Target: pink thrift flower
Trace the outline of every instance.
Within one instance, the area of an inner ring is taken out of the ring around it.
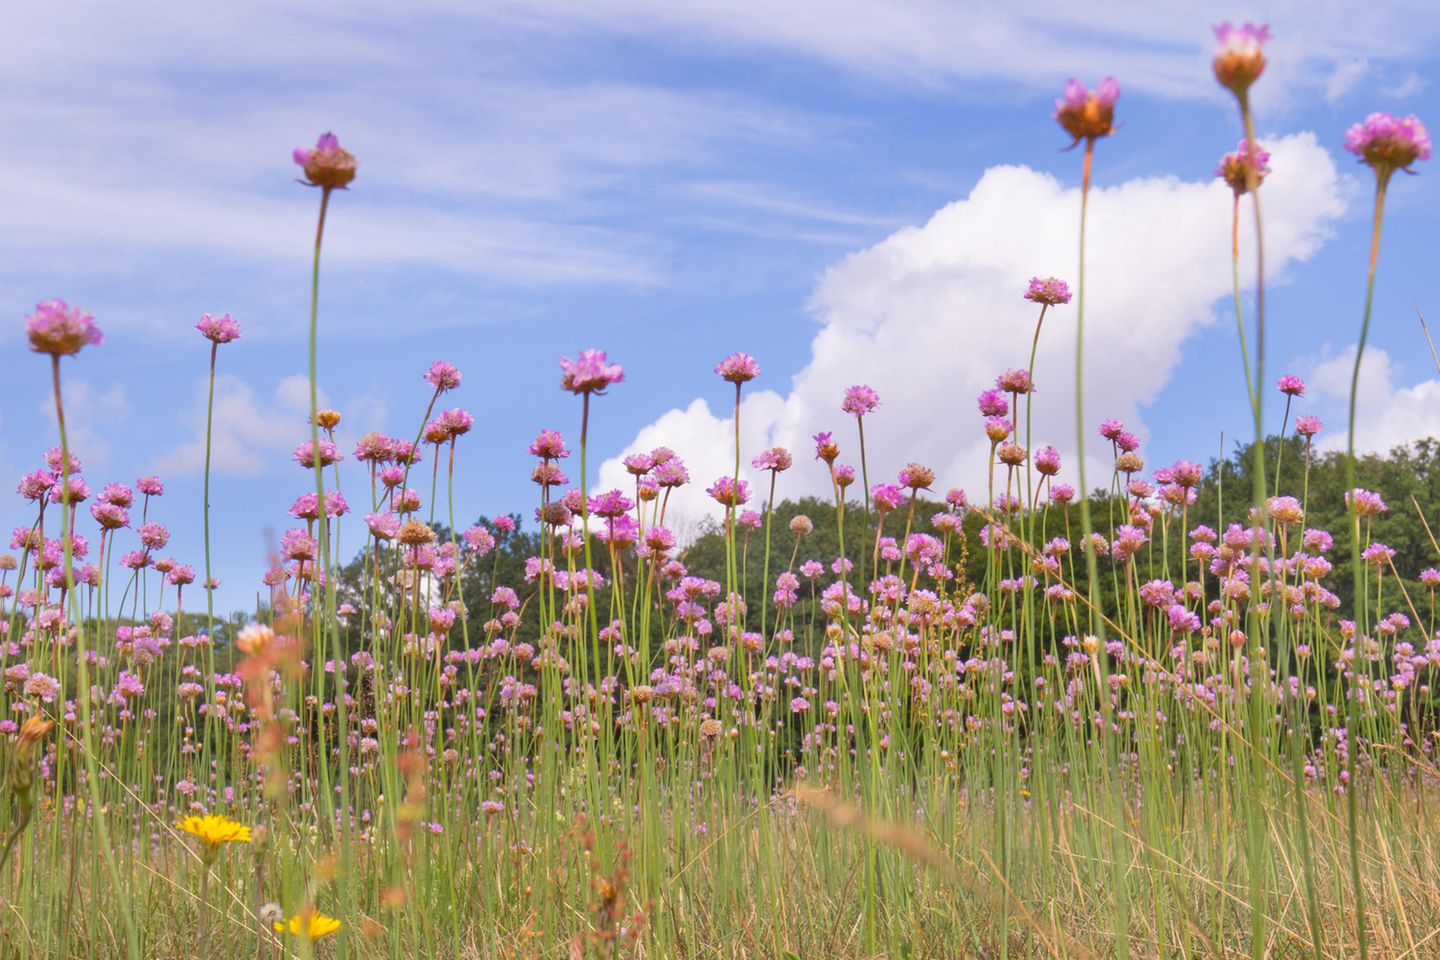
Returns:
[[[1217,45],[1212,64],[1217,81],[1240,96],[1261,75],[1266,65],[1262,45],[1270,39],[1268,26],[1248,23],[1236,26],[1227,21],[1214,26]]]
[[[726,476],[718,479],[706,490],[707,494],[718,503],[728,508],[733,508],[748,502],[750,495],[748,482],[742,479],[737,484],[732,476]]]
[[[1347,131],[1344,141],[1345,148],[1370,165],[1383,177],[1396,169],[1407,169],[1418,160],[1428,160],[1431,155],[1431,145],[1425,125],[1414,115],[1402,118],[1390,114],[1376,112],[1367,116],[1363,122],[1355,124]]]
[[[1019,394],[1029,393],[1033,386],[1027,371],[1018,369],[1010,369],[998,376],[996,382],[996,388],[1006,393]]]
[[[1234,152],[1225,154],[1221,159],[1215,171],[1216,176],[1224,180],[1238,197],[1249,191],[1250,177],[1253,173],[1255,185],[1259,185],[1270,172],[1270,153],[1260,148],[1258,143],[1251,147],[1246,140],[1241,140]]]
[[[461,383],[462,375],[456,367],[446,362],[436,360],[423,376],[424,380],[435,388],[438,393],[458,387]]]
[[[1322,421],[1315,416],[1306,415],[1297,417],[1295,423],[1295,430],[1298,435],[1308,437],[1312,437],[1320,432],[1323,427]]]
[[[1300,397],[1304,395],[1305,385],[1303,379],[1294,375],[1287,374],[1280,377],[1277,381],[1277,389],[1288,396],[1293,397]]]
[[[978,409],[982,416],[989,417],[1002,417],[1008,414],[1009,410],[1008,401],[999,389],[990,389],[981,393],[977,399]]]
[[[848,388],[845,392],[841,407],[842,411],[857,417],[861,417],[873,411],[880,403],[878,392],[868,385],[855,385]]]
[[[753,379],[759,375],[761,371],[758,362],[751,355],[741,352],[737,352],[727,357],[717,365],[714,372],[722,376],[724,380],[738,384],[746,382]]]
[[[53,356],[74,355],[87,345],[101,345],[104,340],[103,334],[95,324],[92,316],[76,308],[71,308],[62,299],[54,299],[38,304],[35,312],[26,319],[27,333],[31,351],[41,353],[47,353]]]
[[[1073,138],[1072,146],[1083,139],[1092,140],[1109,135],[1113,129],[1113,110],[1119,95],[1118,83],[1111,77],[1106,77],[1094,91],[1087,91],[1081,83],[1073,78],[1068,81],[1062,98],[1056,101],[1055,119]]]
[[[1053,277],[1046,278],[1032,277],[1024,297],[1026,300],[1046,305],[1058,305],[1068,303],[1071,299],[1071,293],[1067,284],[1063,281]]]
[[[778,473],[789,469],[793,462],[791,454],[784,447],[775,447],[758,454],[752,461],[752,468],[759,470],[770,470]]]
[[[588,349],[581,352],[577,359],[561,358],[562,375],[561,388],[577,394],[603,393],[606,388],[625,379],[621,365],[608,363],[605,351]]]
[[[240,329],[238,323],[232,319],[228,313],[217,318],[206,312],[196,324],[196,329],[206,338],[217,344],[227,343],[240,338]]]
[[[558,431],[542,429],[536,439],[527,449],[530,454],[545,460],[557,460],[567,458],[570,454],[565,445],[563,437]]]
[[[1374,516],[1388,511],[1388,506],[1377,493],[1359,488],[1355,488],[1345,494],[1345,500],[1347,507],[1360,516]]]
[[[839,454],[838,445],[833,441],[831,432],[816,433],[814,438],[816,453],[816,459],[832,464]]]
[[[1061,458],[1059,453],[1054,447],[1046,446],[1034,453],[1033,464],[1039,473],[1046,476],[1053,476],[1059,472],[1061,465]]]
[[[346,188],[356,175],[358,162],[354,155],[343,149],[334,133],[326,132],[319,137],[313,150],[298,148],[293,151],[294,162],[303,168],[306,185],[322,187],[326,190]]]

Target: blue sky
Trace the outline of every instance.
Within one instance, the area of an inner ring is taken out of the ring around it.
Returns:
[[[303,382],[309,251],[317,193],[297,185],[289,151],[331,128],[360,159],[360,178],[332,207],[322,297],[321,384],[349,442],[368,428],[413,436],[428,395],[419,375],[437,357],[457,363],[466,381],[450,401],[475,413],[478,428],[459,445],[459,515],[531,509],[525,446],[541,426],[578,431],[578,404],[557,389],[559,355],[598,346],[627,367],[627,381],[599,403],[593,429],[595,463],[662,440],[683,453],[702,487],[725,460],[729,393],[709,371],[726,352],[748,350],[765,368],[743,416],[748,451],[834,427],[848,440],[837,389],[855,381],[881,388],[872,473],[885,476],[912,457],[934,463],[946,485],[974,481],[976,424],[970,399],[1000,368],[1023,365],[1033,316],[1018,298],[1030,274],[1072,273],[1079,162],[1049,115],[1066,76],[1120,80],[1119,133],[1098,148],[1091,278],[1094,357],[1087,371],[1087,418],[1123,417],[1144,435],[1151,464],[1207,455],[1247,429],[1228,292],[1228,202],[1210,172],[1239,134],[1234,107],[1209,76],[1210,22],[1225,17],[1270,21],[1272,66],[1256,91],[1261,138],[1279,143],[1274,185],[1269,370],[1309,377],[1308,409],[1342,432],[1345,359],[1359,325],[1372,182],[1339,146],[1345,128],[1373,109],[1440,118],[1433,48],[1440,26],[1419,2],[1359,12],[1332,5],[999,4],[968,10],[932,2],[533,2],[304,5],[151,3],[133,11],[83,3],[24,9],[0,41],[0,70],[10,94],[0,106],[0,279],[13,320],[0,333],[10,388],[0,414],[0,472],[13,483],[57,437],[46,405],[48,365],[25,350],[21,321],[36,301],[58,295],[94,313],[110,340],[65,365],[67,404],[91,485],[159,471],[169,489],[158,509],[178,558],[200,566],[200,433],[207,345],[192,328],[202,311],[235,315],[245,338],[220,350],[222,413],[213,498],[222,607],[252,603],[267,544],[308,479],[288,454],[305,435]],[[1372,448],[1440,432],[1440,386],[1412,310],[1428,306],[1440,188],[1425,164],[1391,191],[1361,432]],[[1069,457],[1071,314],[1049,320],[1037,377],[1042,430]],[[6,529],[32,520],[13,497],[1,508]],[[786,493],[815,490],[821,475],[801,468]],[[344,478],[358,502],[360,473]]]

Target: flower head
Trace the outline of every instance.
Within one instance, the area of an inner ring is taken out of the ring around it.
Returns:
[[[456,388],[460,385],[462,378],[461,372],[455,366],[444,361],[436,360],[423,375],[424,380],[440,392]]]
[[[1319,433],[1323,427],[1323,423],[1318,417],[1309,415],[1303,415],[1296,418],[1295,425],[1295,430],[1298,435],[1307,437],[1312,437]]]
[[[706,491],[710,497],[723,506],[730,508],[742,505],[748,501],[750,495],[748,482],[742,479],[737,484],[733,476],[725,476],[716,480]]]
[[[570,454],[566,447],[562,434],[556,430],[542,429],[535,440],[528,449],[529,454],[548,460],[557,460],[567,458]]]
[[[1060,279],[1052,277],[1046,278],[1032,277],[1024,297],[1026,300],[1047,305],[1056,305],[1068,303],[1071,299],[1071,293],[1066,283]]]
[[[625,379],[621,365],[607,363],[606,351],[588,349],[581,352],[577,359],[561,358],[562,376],[561,387],[576,394],[603,393],[606,388]]]
[[[344,189],[355,178],[358,162],[354,155],[343,149],[334,133],[327,132],[319,137],[313,150],[298,148],[293,151],[293,158],[296,164],[303,168],[306,184],[327,189]]]
[[[982,416],[989,417],[1003,417],[1009,413],[1009,404],[1002,391],[998,389],[990,389],[981,393],[977,399],[977,406]]]
[[[1213,61],[1214,74],[1220,83],[1240,96],[1245,94],[1249,87],[1262,73],[1266,65],[1262,47],[1269,38],[1268,26],[1249,23],[1237,26],[1227,21],[1214,26],[1217,45]]]
[[[57,356],[77,354],[85,345],[101,345],[104,340],[103,334],[95,324],[92,316],[77,308],[71,308],[62,299],[54,299],[38,304],[34,313],[26,319],[27,332],[31,351]]]
[[[855,385],[846,389],[841,406],[842,411],[857,417],[861,417],[873,411],[880,403],[878,392],[868,385]]]
[[[1083,139],[1090,140],[1109,135],[1112,131],[1114,105],[1119,95],[1118,83],[1111,77],[1106,77],[1094,91],[1087,91],[1079,81],[1072,78],[1068,81],[1062,98],[1056,101],[1055,119],[1074,138],[1072,146]]]
[[[1345,148],[1374,168],[1378,174],[1387,175],[1395,169],[1407,169],[1418,160],[1428,160],[1431,155],[1431,145],[1425,125],[1414,115],[1402,118],[1390,114],[1376,112],[1367,116],[1363,122],[1353,125],[1346,133],[1344,141]]]
[[[1303,379],[1293,374],[1287,374],[1278,378],[1276,386],[1280,392],[1291,397],[1300,397],[1304,395],[1305,385]]]
[[[188,816],[178,822],[178,828],[199,837],[204,845],[203,856],[207,863],[213,862],[223,844],[235,842],[250,842],[252,838],[250,827],[222,815],[211,814],[203,816]]]
[[[831,465],[839,455],[838,445],[833,441],[831,432],[821,432],[813,436],[816,450],[816,458]]]
[[[1033,387],[1028,371],[1021,369],[1009,369],[997,377],[995,388],[1007,393],[1020,394],[1030,393]]]
[[[752,461],[752,468],[759,470],[770,470],[778,473],[789,469],[793,462],[793,458],[787,449],[782,447],[775,447],[758,454]]]
[[[303,916],[299,915],[293,916],[286,922],[274,922],[273,927],[276,932],[287,932],[295,936],[302,936],[311,941],[319,939],[334,933],[341,928],[341,921],[314,911]]]
[[[716,366],[715,370],[724,380],[738,384],[752,380],[760,374],[760,366],[753,356],[742,352],[737,352],[727,357]]]
[[[1253,146],[1246,140],[1241,140],[1234,152],[1223,155],[1214,174],[1228,184],[1236,196],[1242,195],[1249,190],[1251,174],[1257,187],[1270,172],[1270,153],[1262,149],[1257,142]]]
[[[1360,488],[1356,488],[1345,493],[1345,502],[1348,508],[1359,516],[1374,516],[1388,511],[1388,506],[1378,493]]]
[[[240,329],[238,324],[228,313],[217,318],[206,312],[196,324],[196,328],[206,338],[217,344],[227,343],[240,338]]]
[[[1044,476],[1053,476],[1059,472],[1061,465],[1061,457],[1059,453],[1054,447],[1046,446],[1036,452],[1032,461],[1037,471]]]

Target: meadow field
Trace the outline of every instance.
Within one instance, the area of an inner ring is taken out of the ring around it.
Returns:
[[[478,522],[454,514],[456,446],[485,445],[483,387],[445,359],[388,381],[413,430],[337,444],[343,412],[319,405],[316,359],[343,330],[326,322],[324,269],[327,213],[366,200],[358,161],[332,133],[295,152],[297,201],[316,205],[309,329],[310,418],[295,424],[294,503],[281,524],[257,610],[216,610],[209,484],[201,516],[171,511],[161,476],[122,482],[88,473],[67,429],[63,371],[106,361],[102,318],[56,298],[27,317],[28,363],[50,365],[55,446],[36,451],[16,490],[30,516],[1,557],[0,958],[538,957],[578,958],[1423,958],[1440,956],[1440,771],[1437,766],[1440,455],[1433,439],[1375,458],[1346,453],[1321,452],[1303,380],[1267,366],[1263,203],[1270,156],[1255,138],[1249,93],[1266,68],[1265,27],[1220,25],[1212,65],[1247,134],[1216,170],[1233,193],[1234,321],[1254,430],[1232,458],[1153,463],[1125,425],[1044,384],[1033,346],[965,410],[902,410],[947,437],[988,437],[987,486],[962,492],[925,464],[866,461],[883,398],[862,380],[833,399],[834,428],[803,449],[744,449],[741,399],[761,372],[765,349],[674,362],[715,375],[734,411],[733,471],[695,477],[672,448],[627,451],[628,488],[598,489],[591,433],[613,395],[648,373],[589,348],[559,359],[558,387],[574,396],[570,423],[533,425],[534,500]],[[1072,80],[1055,105],[1057,146],[1074,148],[1076,277],[1016,277],[1014,295],[1033,306],[1033,342],[1065,340],[1083,385],[1086,332],[1085,224],[1093,168],[1124,147],[1114,78],[1089,89]],[[1354,412],[1385,212],[1432,149],[1420,120],[1375,112],[1342,135],[1375,190],[1368,263],[1357,263]],[[245,344],[239,321],[208,313],[195,324],[212,379]],[[722,519],[689,538],[666,526],[672,492],[702,486]],[[1075,462],[1030,433],[1039,403],[1073,410]],[[830,498],[788,497],[789,470],[825,476]],[[204,556],[171,557],[170,529],[203,527]],[[1241,297],[1241,249],[1256,250],[1254,297]],[[369,486],[340,488],[340,460],[363,463]]]

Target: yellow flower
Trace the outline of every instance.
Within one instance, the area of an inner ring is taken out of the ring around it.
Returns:
[[[204,858],[207,863],[213,861],[218,854],[222,844],[233,842],[251,842],[251,829],[246,825],[230,819],[222,815],[187,816],[179,822],[178,827],[200,838],[204,845]]]
[[[277,932],[288,932],[295,936],[303,935],[312,941],[329,935],[337,931],[341,926],[340,920],[312,911],[307,917],[293,916],[286,922],[276,922],[272,925]]]

